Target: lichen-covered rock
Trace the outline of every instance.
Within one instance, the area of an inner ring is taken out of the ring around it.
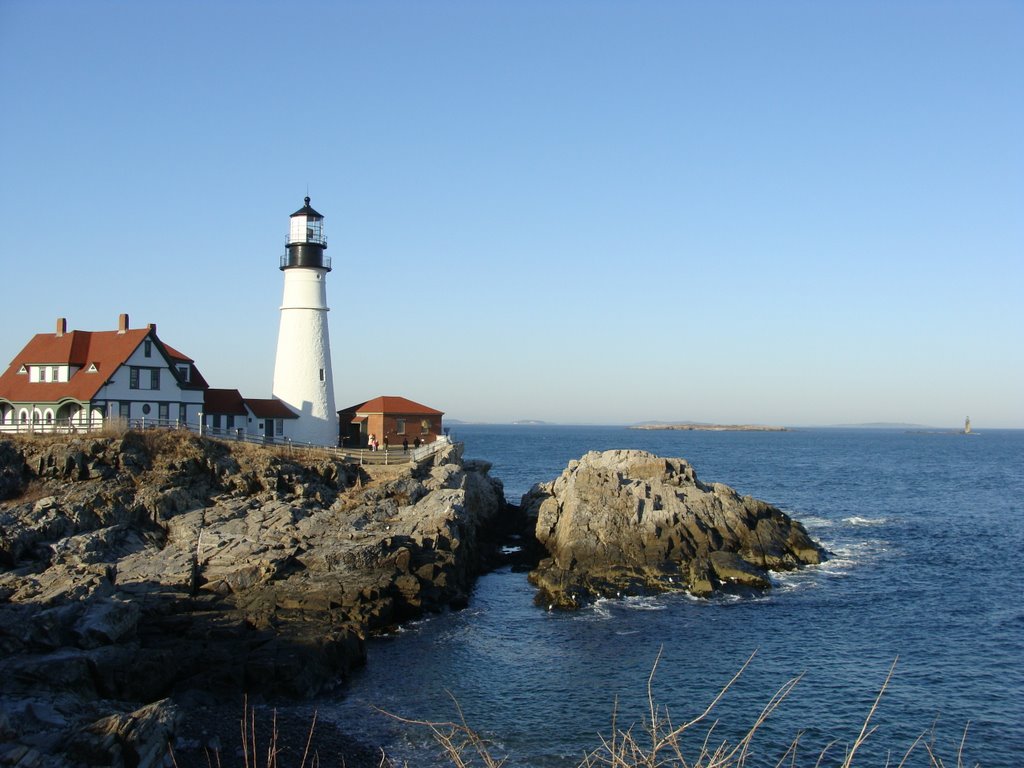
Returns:
[[[487,475],[487,464],[462,465],[461,446],[452,446],[424,465],[368,471],[331,458],[285,455],[273,449],[213,442],[187,434],[155,430],[116,438],[27,438],[0,444],[0,516],[0,741],[25,764],[157,765],[177,720],[166,706],[147,707],[159,699],[202,691],[236,698],[241,692],[305,698],[337,686],[365,657],[365,637],[427,612],[463,604],[493,545],[485,531],[506,512],[502,484]],[[39,702],[60,702],[46,710]]]
[[[700,483],[690,465],[682,459],[662,458],[646,452],[620,450],[588,453],[551,482],[535,486],[521,501],[525,515],[536,518],[536,536],[549,554],[530,575],[531,582],[539,588],[538,603],[572,609],[594,597],[657,591],[685,590],[702,597],[724,589],[767,589],[770,585],[768,570],[787,570],[823,561],[824,550],[810,539],[802,525],[769,504],[748,496],[742,497],[727,485]]]
[[[145,706],[131,712],[112,714],[97,720],[79,731],[69,740],[67,751],[74,760],[90,765],[102,765],[114,768],[156,768],[164,764],[164,759],[168,753],[168,744],[172,740],[181,717],[177,707],[166,699]]]
[[[18,448],[10,441],[0,440],[0,501],[11,498],[21,493],[25,485],[29,470]]]

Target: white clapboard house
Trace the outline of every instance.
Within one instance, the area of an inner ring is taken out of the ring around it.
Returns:
[[[115,419],[125,422],[197,422],[203,407],[207,384],[191,359],[159,340],[155,325],[131,329],[127,314],[120,314],[117,330],[107,331],[68,331],[65,318],[58,319],[55,333],[37,333],[17,355],[0,378],[0,431],[47,431],[95,429]]]

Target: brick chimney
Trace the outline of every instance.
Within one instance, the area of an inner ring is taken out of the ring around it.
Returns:
[[[150,332],[155,334],[156,333],[156,329],[157,327],[155,323],[150,323],[146,326]]]
[[[129,328],[129,317],[127,313],[120,313],[119,318],[118,333],[121,334],[125,333]]]
[[[62,337],[66,332],[67,328],[66,319],[62,317],[57,319],[56,328],[56,337]]]

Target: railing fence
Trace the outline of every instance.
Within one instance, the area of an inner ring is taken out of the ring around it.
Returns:
[[[140,430],[154,429],[185,430],[222,441],[240,442],[283,449],[288,451],[317,452],[340,460],[366,465],[395,465],[420,462],[454,443],[447,434],[440,436],[433,442],[411,449],[381,449],[375,450],[316,445],[295,441],[287,437],[267,436],[250,433],[240,428],[215,428],[179,420],[107,418],[104,422],[80,422],[74,419],[55,420],[48,423],[32,422],[0,423],[0,434],[88,434],[119,431],[127,429]]]

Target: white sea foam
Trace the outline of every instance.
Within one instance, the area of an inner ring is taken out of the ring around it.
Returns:
[[[612,609],[613,601],[607,598],[599,598],[594,602],[590,611],[580,612],[579,615],[581,619],[595,619],[604,620],[612,618]]]
[[[888,522],[887,518],[882,517],[878,518],[869,518],[858,516],[852,516],[844,519],[844,522],[857,526],[877,526],[886,524]]]
[[[622,600],[622,606],[632,610],[655,611],[660,611],[664,610],[668,607],[665,602],[657,596],[631,596]]]
[[[798,570],[779,572],[770,572],[769,577],[772,587],[772,594],[784,594],[795,591],[810,588],[815,588],[819,586],[819,579],[815,571],[819,566],[809,566]]]

